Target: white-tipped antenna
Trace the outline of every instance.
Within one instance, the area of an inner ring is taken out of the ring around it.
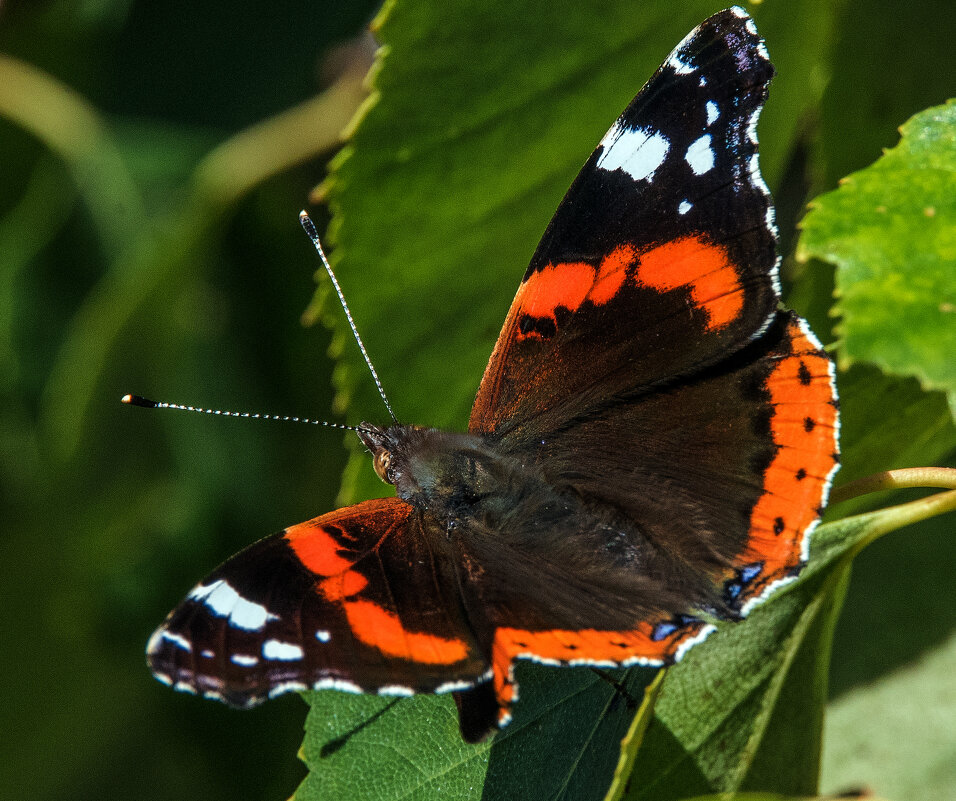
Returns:
[[[369,369],[379,393],[394,423],[398,422],[386,395],[354,322],[349,308],[342,291],[323,250],[314,224],[306,212],[302,211],[299,216],[300,223],[312,242],[335,289],[356,342]]]
[[[133,394],[127,394],[120,399],[124,403],[145,408],[168,409],[237,418],[259,419],[309,424],[319,426],[354,431],[364,430],[359,427],[304,418],[260,413],[240,412],[204,408],[159,401],[155,401]]]

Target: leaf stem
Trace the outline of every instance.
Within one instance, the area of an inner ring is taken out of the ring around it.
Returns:
[[[637,753],[643,741],[646,731],[653,719],[655,706],[668,670],[665,668],[660,670],[651,683],[645,687],[643,700],[622,742],[622,747],[615,773],[605,801],[620,801],[628,791]]]
[[[834,490],[830,498],[830,504],[840,503],[865,494],[878,491],[908,488],[927,488],[956,489],[956,469],[943,467],[923,467],[921,468],[909,468],[885,471],[853,481]]]

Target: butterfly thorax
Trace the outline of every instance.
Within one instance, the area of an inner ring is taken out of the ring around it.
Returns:
[[[523,482],[539,483],[534,469],[511,457],[495,452],[483,437],[418,426],[397,424],[384,429],[364,422],[359,428],[359,436],[372,452],[374,469],[382,480],[395,486],[399,498],[437,516],[468,514],[504,495],[508,495],[510,485],[519,478]]]
[[[558,486],[546,477],[533,454],[525,453],[525,459],[503,452],[485,437],[403,424],[382,428],[363,423],[358,434],[373,453],[373,465],[382,480],[395,486],[398,497],[419,509],[429,518],[439,522],[448,537],[463,536],[472,540],[480,532],[493,533],[494,540],[520,546],[521,540],[534,549],[564,539],[600,537],[603,560],[607,566],[633,564],[639,557],[638,536],[628,523],[607,507],[591,503],[571,488]]]

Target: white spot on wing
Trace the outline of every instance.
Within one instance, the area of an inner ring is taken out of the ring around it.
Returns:
[[[751,156],[748,163],[748,172],[751,185],[767,198],[768,206],[765,215],[765,226],[775,238],[779,235],[775,220],[775,212],[769,190],[760,172],[758,152],[754,151]],[[756,149],[757,143],[757,126],[761,107],[757,107],[750,116],[747,123],[747,136]],[[771,270],[770,275],[775,293],[779,297],[781,293],[779,277],[779,267],[781,259],[778,255]],[[753,335],[752,339],[762,334],[769,322]]]
[[[696,140],[688,147],[685,158],[693,171],[696,175],[702,175],[714,168],[715,156],[711,144],[712,138],[710,134],[705,134]]]
[[[146,651],[147,654],[155,654],[161,646],[162,636],[165,630],[164,628],[158,629],[151,635],[147,644]]]
[[[775,211],[773,206],[769,206],[767,210],[765,221],[767,228],[772,232],[774,236],[777,236],[778,230],[775,221]],[[779,287],[776,293],[780,294]]]
[[[165,640],[173,644],[177,647],[188,652],[192,652],[192,645],[190,641],[181,635],[162,629],[160,633],[163,640]]]
[[[252,667],[258,664],[259,661],[257,657],[241,654],[233,654],[231,657],[231,661],[235,664],[245,667]]]
[[[315,634],[316,639],[320,642],[324,643],[328,643],[331,639],[331,635],[329,631],[325,630],[317,630]]]
[[[680,661],[688,650],[697,644],[702,642],[716,630],[716,626],[708,624],[703,627],[697,635],[681,643],[674,655],[675,661]]]
[[[665,63],[673,68],[677,74],[688,74],[694,72],[696,68],[686,62],[684,57],[689,45],[699,34],[699,26],[689,32],[670,53]]]
[[[287,692],[294,691],[302,692],[307,690],[309,688],[304,683],[292,681],[275,684],[269,691],[268,696],[271,699]]]
[[[515,659],[521,659],[551,666],[570,666],[574,667],[583,666],[615,668],[616,667],[627,667],[635,665],[652,666],[661,666],[664,662],[659,659],[641,656],[634,656],[618,660],[599,660],[584,658],[561,660],[542,658],[534,654],[524,652],[515,655]]]
[[[407,697],[415,694],[413,689],[398,685],[385,685],[378,688],[378,695],[383,696],[388,696]]]
[[[767,585],[763,590],[760,595],[749,599],[741,608],[740,613],[742,617],[746,617],[753,609],[774,594],[780,589],[796,580],[797,576],[786,576]]]
[[[217,617],[227,617],[231,626],[249,631],[257,631],[262,629],[267,621],[278,619],[278,616],[271,613],[262,605],[245,599],[222,578],[209,585],[199,585],[192,590],[187,597],[192,600],[201,602]]]
[[[669,141],[660,133],[638,128],[627,128],[617,121],[600,142],[604,148],[596,167],[610,171],[621,169],[636,180],[652,180],[654,172],[663,164],[670,147]]]
[[[459,691],[469,689],[475,686],[476,682],[470,681],[459,680],[457,681],[451,681],[441,684],[432,691],[436,694],[441,694],[454,691]]]
[[[757,145],[758,143],[757,127],[761,109],[757,108],[749,117],[747,125],[747,136],[752,144]]]
[[[357,685],[348,681],[331,677],[327,677],[317,681],[312,685],[312,689],[316,690],[331,689],[360,694],[364,691]],[[269,696],[272,697],[271,691]]]
[[[269,639],[264,642],[262,648],[262,654],[266,659],[288,661],[297,660],[303,658],[303,650],[299,645],[284,642],[274,639]]]
[[[675,50],[668,58],[666,63],[679,75],[684,75],[693,73],[696,68],[692,65],[682,59],[681,53]]]
[[[763,179],[759,167],[759,158],[757,153],[754,153],[749,162],[749,173],[752,184],[766,197],[770,197],[769,189]]]
[[[683,215],[689,212],[693,207],[691,203],[686,200],[682,200],[678,207],[679,214]]]
[[[717,120],[719,116],[719,107],[714,101],[708,100],[705,105],[707,117],[707,125],[709,126]]]

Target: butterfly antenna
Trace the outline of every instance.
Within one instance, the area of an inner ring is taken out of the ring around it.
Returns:
[[[204,408],[159,401],[155,401],[133,394],[127,394],[120,399],[123,403],[144,408],[163,409],[169,409],[227,417],[271,420],[285,422],[301,423],[345,430],[356,431],[364,430],[359,427],[305,418],[260,413],[240,412]]]
[[[351,330],[371,374],[378,391],[394,423],[398,422],[385,393],[379,378],[357,329],[343,293],[325,254],[321,245],[317,231],[314,224],[306,212],[302,211],[299,216],[300,223],[312,242],[334,287],[344,311]]]

